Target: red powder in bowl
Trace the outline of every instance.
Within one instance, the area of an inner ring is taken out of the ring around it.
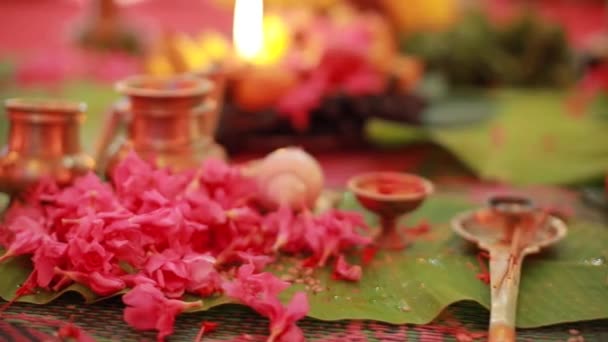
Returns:
[[[426,191],[423,183],[415,178],[409,179],[405,179],[401,177],[389,175],[384,175],[368,181],[361,186],[366,190],[385,195],[423,194]]]

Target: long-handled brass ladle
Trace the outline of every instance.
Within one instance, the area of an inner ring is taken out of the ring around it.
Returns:
[[[488,251],[490,255],[491,303],[491,313],[489,331],[489,342],[510,342],[515,341],[516,310],[521,268],[524,257],[529,254],[538,252],[543,248],[553,244],[566,236],[567,228],[563,221],[541,210],[535,208],[530,200],[524,197],[510,196],[500,196],[490,199],[488,207],[476,211],[463,213],[454,218],[452,224],[454,231],[467,240],[477,244],[480,248]]]

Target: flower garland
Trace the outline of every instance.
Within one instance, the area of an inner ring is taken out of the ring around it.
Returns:
[[[366,227],[360,214],[332,209],[316,216],[310,211],[295,212],[286,207],[268,213],[256,204],[256,182],[242,174],[241,169],[210,159],[196,169],[179,173],[153,167],[132,153],[114,169],[111,184],[105,183],[94,174],[85,175],[63,189],[52,182],[42,182],[9,207],[0,228],[0,244],[6,251],[0,258],[0,262],[19,255],[31,256],[34,269],[16,296],[32,293],[37,289],[59,291],[74,283],[84,284],[101,297],[124,292],[123,301],[127,306],[124,312],[125,321],[138,330],[157,330],[159,341],[172,334],[175,317],[184,311],[202,307],[205,297],[222,293],[256,311],[270,320],[269,341],[303,341],[302,331],[294,324],[308,313],[307,293],[297,292],[288,305],[282,305],[277,295],[291,284],[263,270],[280,252],[309,257],[302,262],[311,267],[322,267],[334,259],[334,277],[354,281],[361,278],[361,267],[346,263],[343,253],[351,248],[368,245],[371,239],[361,234]],[[193,302],[184,301],[186,293],[204,298]]]

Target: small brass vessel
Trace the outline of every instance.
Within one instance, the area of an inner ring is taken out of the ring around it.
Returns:
[[[202,160],[209,158],[225,158],[224,153],[213,148],[213,140],[204,126],[208,123],[204,118],[213,114],[217,105],[213,98],[213,82],[191,75],[169,77],[135,76],[117,83],[116,90],[126,97],[116,103],[107,123],[97,150],[97,158],[103,171],[110,175],[114,167],[133,150],[141,157],[159,167],[168,167],[176,171],[182,170],[198,166]],[[121,128],[125,133],[120,135]]]
[[[32,184],[44,178],[54,179],[60,185],[68,184],[76,177],[86,173],[94,168],[95,164],[93,158],[84,153],[81,148],[79,135],[80,127],[85,118],[86,105],[84,103],[61,100],[43,99],[8,99],[5,104],[9,125],[8,142],[0,157],[0,191],[11,194],[19,193]]]

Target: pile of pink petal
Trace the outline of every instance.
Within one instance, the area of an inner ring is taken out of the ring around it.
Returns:
[[[207,161],[197,169],[180,173],[172,173],[164,169],[156,169],[132,154],[114,169],[111,184],[105,183],[92,173],[79,179],[70,187],[60,188],[53,183],[43,182],[25,195],[22,201],[15,201],[7,211],[0,232],[0,243],[5,249],[0,262],[16,256],[26,255],[32,258],[33,272],[17,293],[23,295],[40,289],[59,291],[74,283],[84,284],[101,297],[123,292],[125,305],[124,318],[128,324],[139,330],[157,330],[159,341],[173,333],[174,318],[183,311],[199,309],[206,297],[223,294],[250,307],[270,320],[270,341],[297,341],[303,339],[301,330],[294,324],[309,312],[306,293],[296,293],[289,304],[283,305],[277,297],[289,284],[263,269],[281,253],[302,256],[306,266],[320,267],[332,262],[335,276],[357,281],[361,274],[359,266],[346,263],[343,253],[350,249],[369,244],[370,239],[360,234],[366,229],[362,217],[356,213],[334,210],[316,215],[309,211],[294,212],[287,208],[267,212],[256,205],[256,186],[254,181],[243,176],[239,169],[219,161]],[[183,301],[186,294],[201,296],[202,300],[191,302]]]

